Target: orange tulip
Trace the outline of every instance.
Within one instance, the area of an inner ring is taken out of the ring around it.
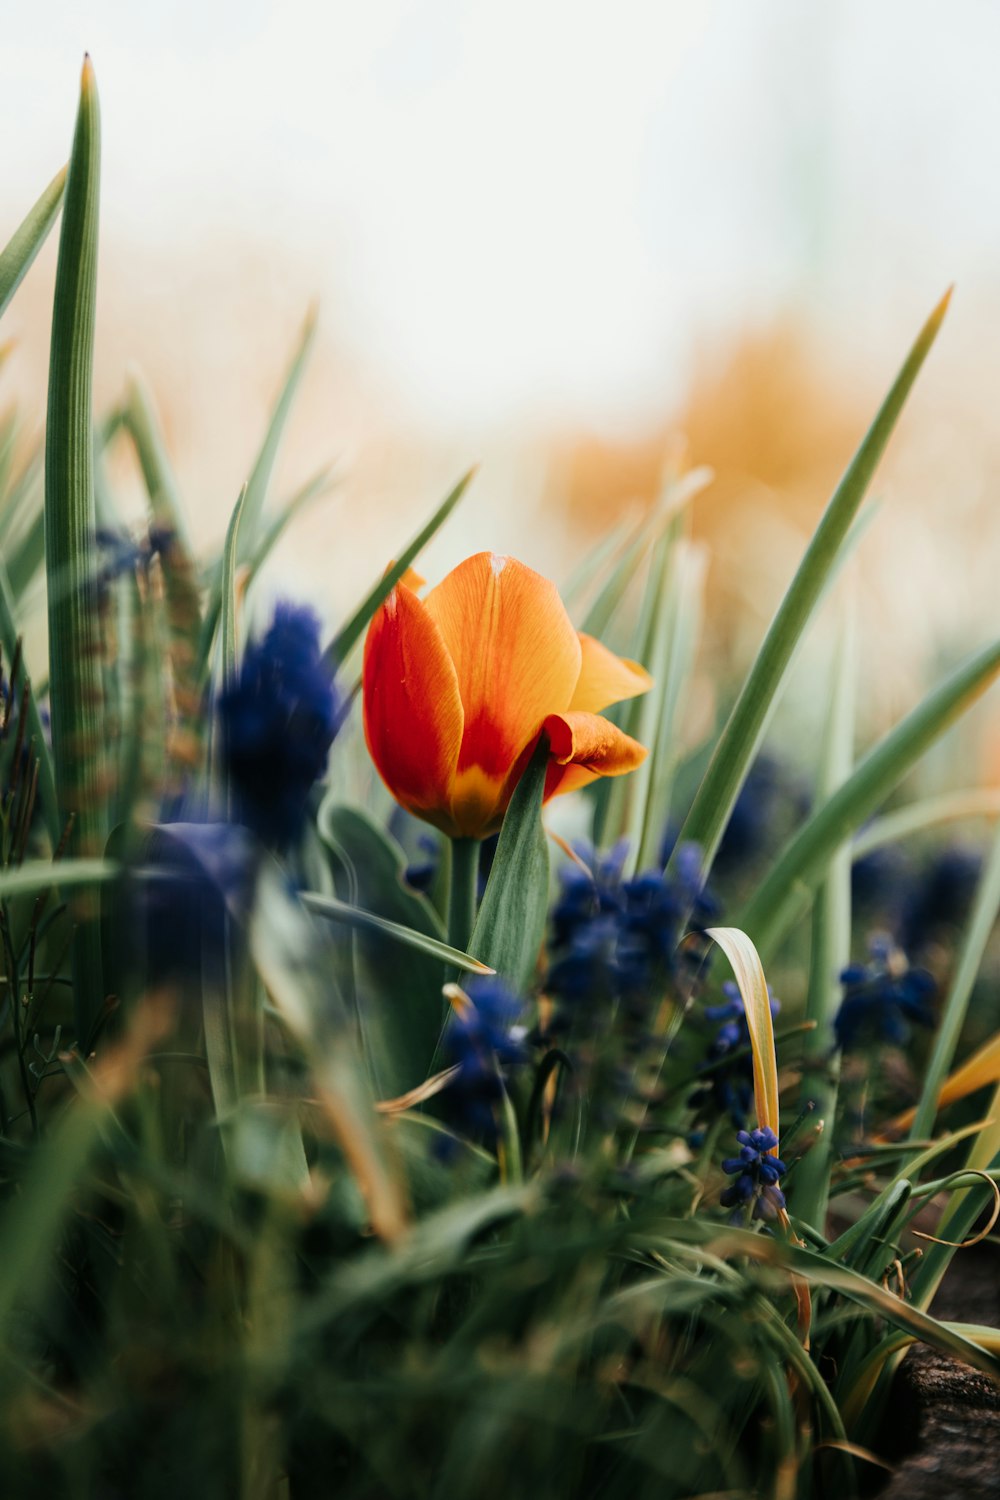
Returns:
[[[544,799],[578,788],[599,776],[624,774],[641,764],[648,751],[599,714],[599,709],[648,690],[652,680],[640,665],[617,657],[592,637],[576,632],[554,585],[514,559],[483,552],[458,565],[422,602],[404,582],[395,586],[371,622],[365,644],[363,682],[365,735],[375,766],[395,798],[411,812],[456,838],[484,838],[498,829],[514,789],[543,731],[551,744]]]

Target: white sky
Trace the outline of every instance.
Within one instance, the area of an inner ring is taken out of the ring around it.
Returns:
[[[140,0],[39,0],[30,6],[0,0],[0,140],[4,141],[0,233],[13,224],[67,153],[80,57],[87,47],[95,60],[104,118],[103,222],[107,244],[154,247],[166,260],[212,253],[228,234],[265,247],[275,264],[320,294],[327,328],[386,377],[415,419],[429,425],[558,419],[640,427],[678,395],[695,342],[796,300],[814,316],[900,351],[945,285],[958,279],[970,336],[982,337],[975,299],[994,295],[1000,258],[1000,195],[995,190],[1000,142],[1000,7],[989,0],[825,0],[504,0],[187,0],[159,5]]]

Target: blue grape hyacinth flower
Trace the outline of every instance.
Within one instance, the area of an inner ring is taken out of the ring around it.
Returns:
[[[220,696],[219,705],[226,769],[236,798],[238,818],[265,843],[279,850],[292,845],[302,833],[310,790],[325,772],[329,750],[347,711],[320,650],[320,622],[312,610],[287,603],[278,603],[271,626],[261,640],[248,643],[237,681]]]
[[[771,1153],[778,1147],[778,1138],[770,1127],[764,1126],[750,1131],[740,1130],[736,1137],[741,1149],[738,1156],[722,1161],[723,1171],[737,1179],[721,1194],[721,1205],[735,1209],[730,1222],[738,1223],[743,1219],[746,1209],[752,1204],[752,1217],[772,1222],[785,1207],[785,1197],[778,1184],[787,1169],[783,1161]]]
[[[446,1098],[451,1122],[465,1133],[493,1144],[496,1138],[495,1111],[503,1096],[503,1070],[525,1061],[527,1056],[517,1024],[521,1009],[520,1001],[499,978],[472,978],[465,989],[471,1004],[456,1011],[445,1030],[443,1046],[446,1062],[458,1070],[448,1087]]]
[[[857,1051],[867,1044],[904,1045],[909,1038],[911,1021],[926,1026],[934,1025],[930,1001],[937,985],[931,974],[923,969],[909,967],[904,956],[887,938],[875,938],[871,944],[872,962],[868,964],[851,964],[840,973],[840,981],[844,988],[844,997],[834,1020],[834,1028],[837,1045],[843,1052]]]

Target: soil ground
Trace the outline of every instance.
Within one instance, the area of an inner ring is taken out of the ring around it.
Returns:
[[[914,1346],[902,1363],[887,1413],[886,1430],[898,1467],[879,1496],[882,1500],[1000,1500],[1000,1389],[988,1377],[926,1346]],[[940,1319],[1000,1326],[1000,1251],[990,1243],[959,1252],[931,1310]]]

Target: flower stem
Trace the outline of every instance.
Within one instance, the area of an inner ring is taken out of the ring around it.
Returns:
[[[450,945],[464,952],[467,951],[475,919],[480,842],[474,838],[454,838],[451,842],[451,873],[448,910],[448,938]]]

